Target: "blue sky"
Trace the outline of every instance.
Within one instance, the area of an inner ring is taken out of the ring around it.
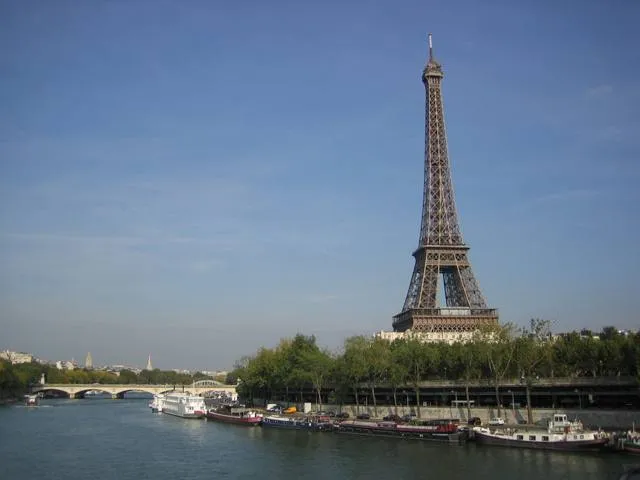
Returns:
[[[36,1],[25,3],[2,0],[0,12],[0,347],[34,352],[47,359],[82,358],[91,350],[95,364],[123,362],[143,366],[149,353],[160,368],[226,368],[243,355],[299,332],[316,335],[320,343],[336,349],[346,336],[391,328],[391,317],[401,309],[413,266],[412,252],[417,245],[423,180],[424,90],[419,77],[426,58],[426,33],[433,32],[435,52],[445,71],[443,90],[457,207],[474,270],[489,305],[500,309],[501,320],[525,325],[531,317],[551,318],[557,331],[607,325],[638,327],[640,132],[640,38],[640,3],[627,1],[494,1],[264,2],[152,1],[110,2]]]

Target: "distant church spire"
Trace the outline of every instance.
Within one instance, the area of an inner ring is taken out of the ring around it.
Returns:
[[[146,370],[150,370],[149,371],[153,369],[152,367],[151,356],[152,355],[149,355],[146,367]]]
[[[89,369],[93,368],[92,357],[91,352],[88,352],[86,357],[85,360],[85,368]]]

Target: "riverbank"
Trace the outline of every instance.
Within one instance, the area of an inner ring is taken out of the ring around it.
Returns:
[[[534,423],[550,418],[555,413],[566,413],[571,420],[577,418],[586,426],[611,430],[629,430],[633,425],[640,426],[640,410],[607,410],[585,409],[556,409],[534,408],[532,414]],[[415,406],[385,406],[378,406],[376,410],[371,406],[360,406],[358,410],[355,405],[323,405],[321,409],[346,412],[353,418],[358,413],[367,413],[374,417],[380,418],[390,414],[397,414],[401,416],[407,414],[418,414]],[[464,421],[468,420],[466,407],[459,408],[449,407],[420,407],[421,419],[456,418]],[[517,424],[527,420],[527,408],[508,408],[501,410],[500,416],[509,424]],[[490,419],[499,416],[496,408],[476,407],[470,409],[470,417],[478,417],[486,424]]]

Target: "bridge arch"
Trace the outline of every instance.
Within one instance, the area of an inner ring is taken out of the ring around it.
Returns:
[[[45,387],[46,388],[42,388],[34,389],[33,392],[36,393],[41,393],[46,394],[47,392],[51,392],[62,393],[67,395],[71,398],[73,398],[75,394],[76,393],[72,392],[68,389],[63,388]]]

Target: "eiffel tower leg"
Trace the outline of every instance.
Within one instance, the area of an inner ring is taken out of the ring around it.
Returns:
[[[471,267],[460,268],[460,277],[465,290],[471,308],[478,308],[482,309],[487,308],[486,303],[473,273]]]
[[[443,277],[446,305],[449,307],[469,307],[469,302],[465,290],[459,267],[450,267],[443,271]]]

